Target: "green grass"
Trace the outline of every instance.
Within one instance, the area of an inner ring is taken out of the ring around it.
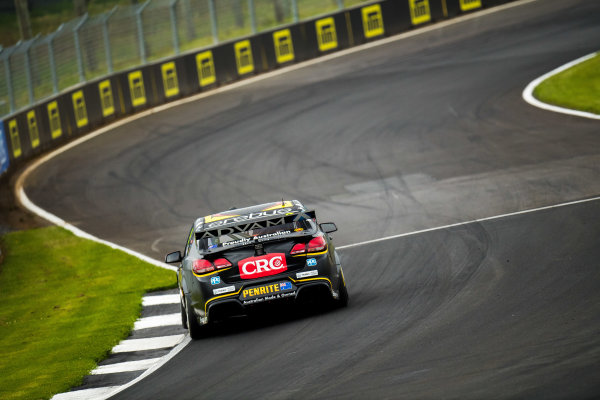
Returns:
[[[30,8],[30,20],[33,35],[39,34],[44,35],[48,34],[54,31],[63,23],[76,18],[73,0],[64,0],[61,2],[43,4],[39,2],[37,6]],[[0,44],[5,47],[13,46],[20,38],[17,19],[15,13],[0,13]],[[131,0],[91,0],[87,2],[88,12],[91,15],[96,15],[111,10],[115,5],[124,6],[131,4]]]
[[[588,60],[558,74],[544,81],[534,89],[534,96],[543,102],[567,108],[589,112],[596,114],[600,114],[600,55],[598,55]]]
[[[173,272],[152,266],[122,252],[97,243],[79,238],[62,228],[50,227],[10,233],[2,237],[4,261],[0,266],[0,378],[0,399],[44,399],[81,383],[84,376],[109,354],[112,347],[129,334],[141,310],[141,297],[145,292],[175,286],[176,280]]]

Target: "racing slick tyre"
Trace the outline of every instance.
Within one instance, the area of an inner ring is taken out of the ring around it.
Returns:
[[[183,329],[188,329],[187,316],[184,305],[183,304],[183,300],[184,299],[180,298],[180,309],[182,325]]]
[[[193,311],[192,307],[189,300],[187,296],[185,296],[186,306],[186,324],[191,338],[195,340],[204,337],[206,334],[207,326],[204,326],[198,323],[197,317]]]
[[[337,300],[337,304],[339,308],[347,307],[349,301],[349,297],[347,288],[343,280],[340,282],[339,293],[339,299]]]

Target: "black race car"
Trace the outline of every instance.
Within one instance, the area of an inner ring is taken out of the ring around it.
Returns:
[[[177,251],[166,255],[166,263],[180,263],[178,274],[182,323],[194,339],[201,337],[211,322],[238,315],[247,315],[252,310],[267,304],[313,302],[321,302],[346,306],[349,300],[339,257],[328,234],[337,230],[335,223],[317,223],[315,211],[308,211],[297,199],[230,210],[197,219],[189,233],[184,253]]]

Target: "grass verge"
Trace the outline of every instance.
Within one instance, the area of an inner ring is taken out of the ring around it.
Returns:
[[[600,115],[600,54],[596,56],[572,67],[544,81],[534,89],[534,96],[541,101],[566,108],[589,112]]]
[[[81,383],[84,376],[108,355],[113,346],[129,334],[141,310],[141,296],[148,291],[174,287],[177,281],[173,272],[155,267],[125,253],[91,241],[79,238],[57,226],[10,233],[2,237],[4,261],[0,266],[0,353],[1,399],[44,399]]]

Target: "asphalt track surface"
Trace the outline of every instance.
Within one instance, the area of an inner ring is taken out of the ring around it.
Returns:
[[[600,123],[596,121],[551,113],[528,106],[521,98],[522,88],[539,75],[600,48],[600,2],[548,0],[533,2],[301,69],[213,96],[127,124],[56,157],[35,172],[25,184],[31,201],[90,233],[161,259],[167,251],[180,249],[194,217],[229,208],[294,197],[317,209],[321,221],[334,220],[341,230],[333,236],[339,246],[411,231],[594,197],[600,194]],[[352,302],[348,309],[308,315],[277,315],[263,320],[232,323],[205,340],[193,342],[155,373],[115,397],[125,399],[202,398],[595,398],[600,392],[600,201],[588,202],[442,229],[340,250]]]

